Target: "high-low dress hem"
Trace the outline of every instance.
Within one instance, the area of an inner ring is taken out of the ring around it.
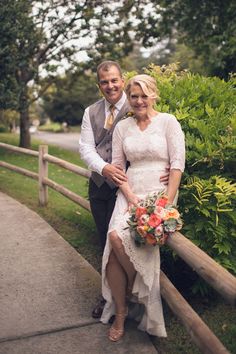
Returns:
[[[148,194],[161,191],[167,187],[160,182],[160,176],[166,174],[166,167],[184,169],[184,138],[180,126],[175,117],[168,114],[163,114],[159,113],[152,121],[144,132],[140,130],[133,118],[128,118],[118,123],[113,134],[113,163],[125,167],[127,159],[130,163],[127,173],[128,181],[133,192],[140,198],[145,198]],[[103,256],[102,271],[102,291],[106,304],[101,319],[101,323],[108,323],[111,316],[115,314],[115,307],[111,292],[106,276],[106,269],[112,247],[109,238],[109,232],[115,230],[120,238],[126,252],[137,271],[132,292],[133,296],[139,303],[144,304],[145,309],[140,320],[138,328],[152,335],[163,337],[167,336],[165,328],[160,291],[160,254],[158,245],[154,247],[147,245],[139,247],[135,245],[128,228],[127,220],[129,216],[127,212],[128,204],[126,199],[120,189],[117,194],[117,198],[116,203],[109,226],[108,236]]]

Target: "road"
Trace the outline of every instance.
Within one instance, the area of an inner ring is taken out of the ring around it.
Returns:
[[[31,135],[32,139],[38,139],[46,143],[47,143],[59,146],[68,150],[79,152],[79,133],[57,133],[45,132],[37,131],[37,132]]]

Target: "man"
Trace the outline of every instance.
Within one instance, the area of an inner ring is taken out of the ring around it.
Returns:
[[[82,123],[80,141],[80,151],[81,157],[92,171],[92,174],[89,183],[89,197],[92,214],[94,218],[99,235],[102,249],[104,249],[107,231],[111,215],[114,207],[116,196],[116,186],[126,180],[126,174],[117,167],[111,164],[111,156],[112,134],[116,124],[130,109],[125,93],[123,92],[124,84],[120,67],[116,62],[106,61],[100,64],[97,69],[98,84],[100,89],[104,96],[104,98],[88,107],[85,111]],[[110,129],[107,125],[107,119],[110,115],[109,109],[112,104],[115,108],[113,112],[114,121]]]
[[[126,174],[117,166],[111,164],[112,156],[112,134],[117,123],[130,109],[128,101],[124,92],[124,81],[119,64],[113,61],[103,61],[97,68],[97,77],[99,87],[104,97],[87,108],[84,114],[81,129],[81,133],[79,146],[81,157],[86,163],[92,172],[89,182],[89,197],[91,209],[99,235],[102,248],[103,250],[106,242],[106,238],[109,222],[115,205],[117,186],[128,180]],[[104,301],[100,301],[98,305],[94,310],[92,315],[95,319],[101,316]],[[162,182],[168,181],[168,175],[161,177]]]

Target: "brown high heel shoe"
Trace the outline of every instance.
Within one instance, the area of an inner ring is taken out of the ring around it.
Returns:
[[[114,327],[115,325],[113,324],[110,328],[108,335],[108,337],[111,341],[115,342],[120,340],[124,335],[125,331],[124,330],[124,323],[126,318],[128,314],[128,309],[127,307],[126,312],[122,313],[117,313],[115,316],[121,320],[123,320],[123,327],[122,329],[118,329]]]

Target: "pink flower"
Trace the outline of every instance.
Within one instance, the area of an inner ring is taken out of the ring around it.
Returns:
[[[164,208],[160,206],[156,206],[154,213],[161,218],[163,218],[165,214],[165,209]]]
[[[135,212],[135,215],[136,219],[139,219],[142,215],[147,213],[147,209],[144,207],[138,207]]]
[[[162,221],[160,217],[155,214],[151,214],[149,219],[148,224],[152,227],[157,227],[161,222]]]
[[[156,200],[156,206],[158,206],[165,207],[168,202],[168,197],[167,196],[163,196],[162,198]]]
[[[155,236],[159,236],[163,234],[163,227],[160,223],[160,225],[156,227],[154,232]]]

